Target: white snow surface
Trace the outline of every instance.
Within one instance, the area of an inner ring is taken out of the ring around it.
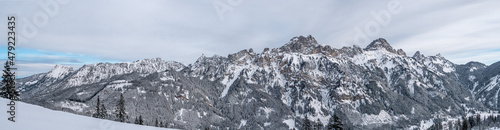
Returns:
[[[478,69],[476,67],[472,67],[472,69],[471,67],[469,71],[472,72]]]
[[[167,76],[165,77],[161,77],[160,80],[163,81],[175,81],[173,77],[174,76]]]
[[[134,84],[127,82],[129,81],[123,80],[116,80],[110,83],[110,84],[105,87],[110,88],[111,88],[115,90],[121,89],[122,91],[123,89],[123,87],[127,86],[131,86]]]
[[[86,91],[82,91],[84,92],[80,92],[76,94],[76,95],[80,96],[84,94],[88,94],[88,92]]]
[[[381,68],[385,68],[390,69],[394,68],[396,66],[392,61],[384,62],[385,59],[389,59],[394,57],[398,57],[398,55],[392,53],[385,50],[376,50],[374,51],[366,51],[361,54],[355,56],[351,59],[354,63],[358,65],[362,65],[369,62],[371,60],[377,60],[375,61],[380,62],[382,63],[378,63]]]
[[[292,119],[286,119],[288,120],[284,120],[283,123],[287,124],[290,129],[295,128],[296,129],[295,125],[295,121]]]
[[[246,126],[247,120],[240,120],[240,124],[238,128],[239,129],[241,129],[242,126]]]
[[[483,88],[486,88],[486,91],[490,91],[491,90],[500,83],[500,75],[498,75],[496,76],[491,78],[490,81],[486,87]]]
[[[226,86],[221,94],[220,98],[222,98],[226,96],[229,90],[229,89],[234,82],[239,76],[239,75],[243,69],[250,67],[247,65],[245,66],[233,66],[232,69],[234,70],[232,74],[233,75],[232,78],[228,76],[225,77],[221,82],[221,83],[226,85]]]
[[[443,71],[447,73],[451,73],[451,72],[455,71],[455,67],[454,69],[452,65],[451,67],[451,64],[447,63],[448,64],[443,65]]]
[[[274,109],[266,107],[260,107],[260,109],[261,109],[265,112],[266,116],[266,118],[269,118],[269,114],[273,111],[274,111]]]
[[[63,101],[59,103],[60,106],[64,108],[73,109],[71,110],[82,112],[84,108],[89,107],[86,104],[78,102],[68,101]]]
[[[433,120],[422,120],[420,123],[420,128],[419,126],[420,130],[426,130],[431,127],[434,123]]]
[[[363,125],[374,124],[385,124],[390,123],[392,122],[392,118],[386,111],[382,110],[381,110],[378,115],[367,114],[363,114],[363,119],[362,119],[365,124]]]
[[[23,85],[30,85],[34,84],[38,82],[38,80],[34,80],[34,81],[27,82]]]
[[[6,110],[0,114],[1,117],[0,122],[2,129],[9,130],[169,130],[164,128],[159,128],[148,126],[139,125],[124,123],[84,116],[74,114],[60,111],[56,111],[44,108],[39,106],[28,104],[18,101],[17,100],[15,108],[16,108],[15,122],[12,122],[6,119],[11,116],[6,112],[8,105],[0,105],[0,110]],[[0,104],[7,104],[11,101],[0,97]]]

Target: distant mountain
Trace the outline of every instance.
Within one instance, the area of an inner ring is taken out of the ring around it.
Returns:
[[[272,49],[266,48],[260,53],[245,49],[225,57],[216,55],[209,57],[203,55],[194,63],[187,65],[171,61],[167,62],[158,58],[141,60],[130,63],[100,63],[85,65],[77,70],[58,65],[48,73],[37,74],[18,80],[22,101],[43,106],[52,109],[61,110],[89,116],[93,113],[98,95],[109,110],[113,110],[120,94],[123,93],[130,122],[141,114],[149,126],[157,119],[169,122],[169,127],[187,129],[203,128],[258,129],[282,129],[301,128],[306,116],[314,122],[318,121],[326,126],[334,114],[338,115],[346,128],[363,129],[394,129],[426,128],[436,120],[456,119],[469,114],[499,109],[498,94],[500,90],[500,62],[488,66],[477,62],[460,65],[455,64],[441,56],[425,56],[419,52],[410,57],[401,49],[394,49],[384,38],[376,39],[365,48],[361,48],[355,45],[338,49],[318,44],[312,36],[301,36],[293,38],[281,47]]]

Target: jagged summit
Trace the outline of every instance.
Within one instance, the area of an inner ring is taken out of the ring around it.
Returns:
[[[166,62],[159,57],[155,58],[147,59],[137,60],[132,63],[142,63],[147,62],[145,63],[159,62]]]
[[[306,36],[308,37],[300,36],[292,38],[289,42],[280,48],[281,50],[289,52],[303,52],[301,53],[308,52],[315,48],[319,45],[315,39],[315,38],[310,35]]]
[[[375,40],[370,43],[365,49],[366,50],[375,50],[381,48],[383,48],[387,50],[393,50],[392,46],[388,43],[386,39],[382,38],[379,38]]]
[[[47,76],[53,78],[57,78],[62,77],[73,71],[73,68],[70,66],[56,65],[52,70],[47,73]]]
[[[379,38],[373,41],[364,49],[365,51],[368,50],[375,50],[384,49],[390,52],[400,55],[406,55],[406,53],[401,49],[396,50],[392,48],[392,46],[388,43],[386,39],[382,38]]]
[[[61,70],[59,69],[68,70],[72,70],[74,69],[70,66],[66,66],[57,64],[58,65],[55,65],[53,69],[50,71]]]
[[[419,52],[421,51],[417,51],[413,56],[415,58],[418,60],[419,60],[425,57],[424,55]]]
[[[314,37],[310,35],[306,36],[308,37],[300,36],[298,36],[291,39],[290,42],[290,43],[295,44],[316,44],[316,45],[318,44]]]
[[[279,47],[280,52],[291,52],[307,54],[315,53],[319,53],[319,52],[328,54],[332,54],[336,53],[334,48],[330,48],[329,46],[323,46],[319,44],[318,43],[313,36],[309,35],[307,37],[303,36],[298,36],[293,38],[286,44],[280,48]],[[402,49],[398,49],[398,50],[392,48],[392,46],[388,43],[386,39],[382,38],[377,38],[379,39],[376,39],[372,42],[365,48],[362,50],[368,51],[384,49],[385,50],[399,55],[403,55],[406,56],[406,54]]]
[[[208,61],[206,60],[213,60],[217,59],[221,60],[227,58],[216,54],[215,54],[212,56],[207,56],[204,54],[202,54],[195,62],[195,63],[206,62]]]

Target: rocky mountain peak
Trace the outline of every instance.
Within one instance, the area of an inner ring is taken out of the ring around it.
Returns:
[[[250,49],[246,49],[242,50],[237,53],[231,54],[228,55],[228,59],[233,60],[233,61],[236,60],[247,60],[256,55],[253,51],[253,50],[251,47]]]
[[[165,62],[165,61],[158,57],[158,58],[145,59],[141,60],[134,61],[133,63],[161,63]]]
[[[383,48],[387,50],[393,50],[392,46],[385,40],[387,39],[382,38],[378,38],[380,39],[377,39],[371,42],[365,49],[366,50],[376,50],[380,48]]]
[[[68,66],[56,65],[52,70],[47,73],[47,76],[53,78],[58,78],[63,77],[68,74],[72,72],[73,70],[74,69],[70,66]]]
[[[417,51],[413,56],[415,59],[419,60],[425,57],[424,55],[419,52],[421,51]]]
[[[435,57],[441,57],[443,56],[439,53],[435,55],[437,56]]]
[[[207,58],[205,54],[203,54],[195,61],[199,62],[205,60]]]
[[[392,46],[388,43],[386,39],[382,38],[379,38],[373,41],[364,49],[365,51],[368,50],[375,50],[384,49],[390,52],[400,55],[406,55],[406,53],[401,49],[396,50],[392,48]]]
[[[291,52],[308,53],[312,50],[313,50],[319,46],[320,46],[315,39],[315,38],[310,35],[306,36],[308,37],[302,36],[300,36],[292,38],[289,42],[280,48],[281,51]]]
[[[388,50],[392,50],[392,46],[383,38],[379,38],[374,40],[364,49],[369,50],[373,50],[381,48],[381,47],[386,49]]]
[[[314,37],[310,35],[306,36],[308,37],[302,36],[298,36],[291,39],[290,42],[296,44],[318,44]]]
[[[169,69],[176,69],[183,68],[185,65],[179,62],[173,61],[166,61],[158,57],[158,58],[145,59],[141,60],[134,61],[132,64],[136,65],[138,67],[146,68]],[[113,64],[116,65],[122,65],[119,63],[117,64]],[[204,56],[205,55],[201,56],[204,57]]]
[[[207,55],[203,54],[194,62],[196,63],[200,63],[209,61],[214,60],[218,60],[225,59],[225,57],[215,54],[214,55],[210,57],[211,56],[205,56]]]

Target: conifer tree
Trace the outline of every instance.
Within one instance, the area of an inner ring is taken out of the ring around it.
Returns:
[[[476,122],[474,118],[474,116],[470,116],[468,119],[468,124],[469,128],[471,128],[475,126],[476,124],[475,125]]]
[[[476,117],[476,123],[475,123],[477,126],[481,124],[481,118],[480,114],[477,114]]]
[[[311,121],[309,120],[307,115],[306,115],[304,120],[303,129],[306,130],[312,130]]]
[[[316,130],[321,130],[323,125],[322,124],[319,119],[320,118],[318,118],[315,124],[316,124],[315,127]]]
[[[155,127],[159,127],[158,120],[156,117],[155,122]]]
[[[468,121],[467,118],[462,117],[462,124],[461,129],[464,130],[468,130],[469,129],[468,125]]]
[[[135,117],[134,124],[139,124],[139,121],[137,117]]]
[[[139,116],[139,124],[142,125],[144,124],[142,117],[143,116]]]
[[[333,117],[332,117],[329,119],[328,130],[343,130],[343,124],[340,120],[336,114],[334,114]]]
[[[121,92],[120,97],[120,98],[116,106],[116,114],[117,120],[121,122],[125,122],[125,120],[126,116],[127,116],[125,112],[125,108],[123,95]]]
[[[100,118],[103,119],[107,118],[108,117],[107,110],[104,105],[105,104],[101,104],[100,111],[101,111],[100,114],[101,114]]]
[[[101,118],[102,113],[101,115],[100,103],[100,99],[98,95],[97,100],[96,109],[94,115],[93,113],[92,117],[97,118]]]

